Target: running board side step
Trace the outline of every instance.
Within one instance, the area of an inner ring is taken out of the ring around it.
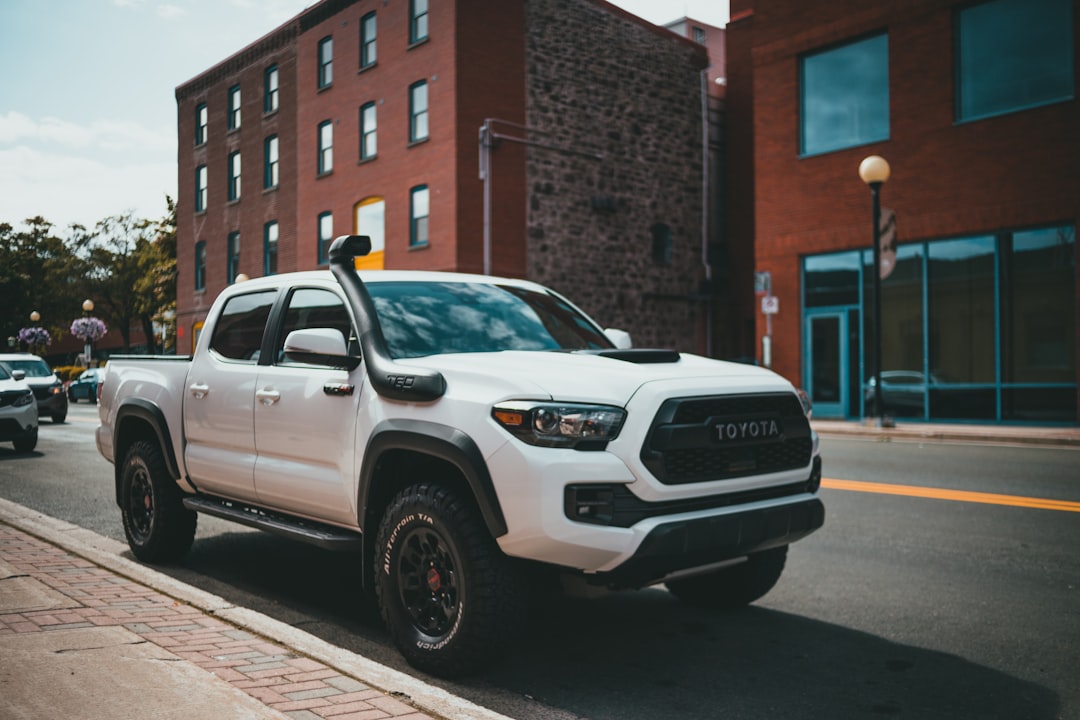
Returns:
[[[333,526],[223,499],[204,496],[190,496],[182,498],[184,506],[190,510],[218,517],[251,527],[334,551],[359,552],[363,550],[363,539],[361,533],[347,530]]]

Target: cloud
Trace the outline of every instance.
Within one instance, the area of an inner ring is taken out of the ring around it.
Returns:
[[[90,227],[104,218],[130,211],[140,218],[156,219],[166,213],[165,194],[176,197],[176,168],[174,162],[118,162],[64,152],[51,152],[24,145],[0,149],[0,167],[6,169],[0,175],[0,221],[17,225],[26,218],[40,215],[60,229],[74,222]]]
[[[157,12],[158,16],[166,20],[174,20],[187,15],[187,10],[179,6],[168,4],[162,4],[157,7]]]
[[[27,143],[49,147],[56,146],[81,149],[86,152],[98,151],[117,152],[138,152],[167,153],[175,148],[175,135],[171,129],[153,130],[132,122],[108,120],[96,121],[88,125],[82,125],[54,117],[35,119],[17,111],[11,111],[0,115],[0,149],[8,146]]]
[[[139,7],[144,4],[145,0],[113,0],[113,4],[118,7],[130,7],[135,8]]]

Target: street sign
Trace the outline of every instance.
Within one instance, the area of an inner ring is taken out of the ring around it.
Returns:
[[[894,210],[882,207],[880,211],[879,235],[880,249],[879,267],[881,280],[890,276],[896,265],[897,234],[896,219]]]
[[[761,298],[761,309],[763,314],[768,315],[773,315],[778,314],[779,308],[779,298],[776,296],[767,295]]]
[[[771,294],[771,273],[767,271],[758,271],[754,273],[754,287],[755,295],[760,296],[765,296]]]

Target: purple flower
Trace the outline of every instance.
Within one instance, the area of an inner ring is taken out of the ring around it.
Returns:
[[[76,318],[69,329],[72,335],[81,339],[87,342],[93,342],[99,340],[106,334],[107,330],[105,323],[101,320],[95,317]]]
[[[35,326],[20,329],[18,335],[18,340],[32,347],[47,346],[51,344],[51,336],[45,328]]]

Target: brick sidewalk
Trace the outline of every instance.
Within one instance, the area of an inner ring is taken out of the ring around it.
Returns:
[[[5,524],[0,524],[0,570],[6,564],[11,570],[0,575],[0,584],[29,579],[62,596],[67,601],[39,610],[12,612],[4,601],[13,595],[0,586],[0,648],[5,637],[21,634],[118,626],[209,673],[292,720],[380,720],[387,717],[402,720],[432,720],[431,716],[381,690],[375,689],[329,666],[229,624],[194,607],[96,565]]]

